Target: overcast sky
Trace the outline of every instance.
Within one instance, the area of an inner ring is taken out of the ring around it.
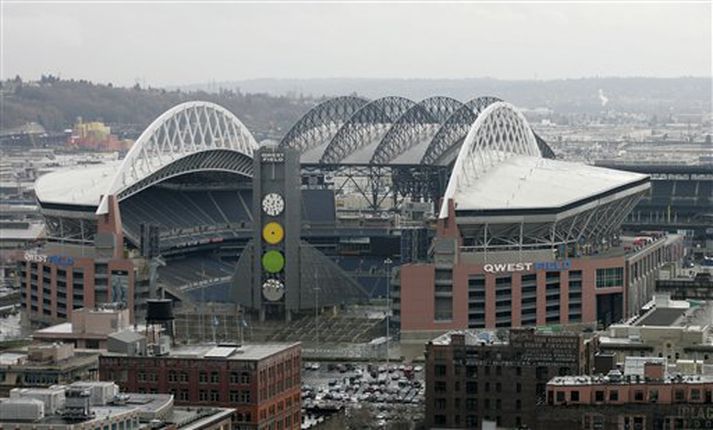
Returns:
[[[22,76],[33,79],[44,73],[131,86],[137,79],[154,86],[258,78],[372,77],[377,78],[440,78],[491,77],[506,79],[543,79],[600,76],[711,76],[712,2],[689,4],[481,4],[155,4],[37,4],[2,2],[2,77]]]

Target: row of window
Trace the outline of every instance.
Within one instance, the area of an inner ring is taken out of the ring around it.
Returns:
[[[648,403],[659,403],[659,389],[652,389],[647,390],[641,389],[633,390],[633,398],[629,399],[620,399],[619,391],[615,389],[606,391],[602,390],[594,390],[593,403],[606,403],[604,402],[618,403],[621,401],[628,401]],[[691,388],[686,396],[686,390],[682,389],[673,389],[673,399],[674,403],[684,403],[688,402],[701,403],[713,403],[713,397],[712,390],[702,390],[698,388]],[[548,393],[548,404],[575,403],[579,403],[585,399],[581,399],[579,390],[566,391],[558,390],[550,390]]]

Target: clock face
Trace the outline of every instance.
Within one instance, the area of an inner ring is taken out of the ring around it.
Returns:
[[[262,232],[263,238],[268,244],[275,245],[279,243],[283,240],[284,236],[284,230],[280,223],[276,222],[268,222],[264,227]]]
[[[284,295],[285,290],[283,282],[277,279],[267,279],[262,286],[263,294],[266,299],[270,301],[276,301],[281,299]]]
[[[284,200],[282,196],[276,193],[268,193],[263,197],[262,204],[262,208],[265,213],[271,216],[276,216],[280,214],[284,209]]]

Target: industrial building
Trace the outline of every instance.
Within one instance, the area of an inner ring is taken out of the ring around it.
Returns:
[[[248,344],[240,345],[208,344],[173,347],[155,338],[149,339],[150,349],[137,349],[132,345],[141,344],[141,340],[134,336],[127,338],[118,336],[110,339],[108,352],[100,357],[99,366],[100,379],[104,381],[115,381],[123,390],[141,393],[171,393],[178,405],[215,406],[234,408],[233,429],[240,430],[270,428],[299,429],[301,425],[301,348],[299,344]]]
[[[547,402],[538,408],[536,429],[549,429],[558,428],[611,430],[624,428],[644,430],[667,429],[713,429],[713,376],[666,374],[662,363],[646,363],[643,376],[635,375],[624,375],[615,369],[604,376],[564,376],[555,378],[547,384]]]
[[[593,338],[592,342],[600,353],[613,355],[616,363],[623,363],[628,356],[652,356],[666,359],[672,371],[687,373],[702,373],[705,365],[713,371],[713,309],[711,303],[701,302],[690,303],[685,301],[672,300],[666,295],[658,295],[644,309],[642,313],[621,324],[613,324]],[[676,367],[678,363],[683,368],[690,368],[689,362],[695,363],[696,372],[684,372]]]
[[[230,428],[233,409],[213,407],[174,407],[173,396],[165,394],[120,393],[117,385],[112,382],[89,382],[82,381],[64,385],[57,385],[42,389],[15,388],[10,391],[9,398],[0,399],[0,428],[27,430],[99,430],[103,429],[200,430],[226,430]]]
[[[535,427],[538,402],[544,400],[546,383],[554,376],[581,374],[585,367],[585,349],[581,334],[569,333],[538,332],[533,329],[511,329],[508,333],[502,332],[466,330],[448,332],[430,341],[426,347],[426,425],[430,428],[481,428],[485,420],[495,422],[498,427],[506,428]]]
[[[98,379],[98,352],[75,351],[72,344],[35,344],[23,349],[14,350],[10,349],[0,353],[0,396],[5,396],[14,388],[46,388],[56,384],[64,384],[79,380],[89,381]]]

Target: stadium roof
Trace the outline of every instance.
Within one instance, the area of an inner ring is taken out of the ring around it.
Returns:
[[[40,202],[46,203],[69,204],[95,207],[99,204],[100,196],[106,192],[121,162],[110,162],[110,163],[77,169],[70,169],[58,170],[41,176],[35,183],[35,195]]]
[[[476,212],[526,210],[532,214],[550,209],[567,210],[569,205],[580,203],[615,192],[619,193],[618,198],[641,193],[650,187],[647,175],[620,171],[543,158],[535,136],[523,115],[508,103],[494,102],[485,107],[472,125],[459,150],[446,190],[439,218],[447,217],[447,201],[452,199],[458,212],[471,211]]]
[[[494,97],[478,97],[464,103],[449,97],[435,96],[417,102],[401,97],[389,96],[370,101],[361,97],[348,96],[330,99],[316,106],[304,115],[286,134],[280,143],[281,146],[300,150],[302,163],[337,164],[405,164],[450,165],[454,160],[458,150],[472,124],[488,105],[501,101]],[[535,136],[538,154],[553,159],[555,155],[543,140]]]
[[[481,211],[523,209],[532,210],[536,209],[561,208],[610,192],[631,184],[638,185],[647,180],[646,175],[594,167],[579,163],[574,163],[528,156],[519,155],[507,159],[491,168],[466,189],[460,189],[453,195],[457,211]]]

